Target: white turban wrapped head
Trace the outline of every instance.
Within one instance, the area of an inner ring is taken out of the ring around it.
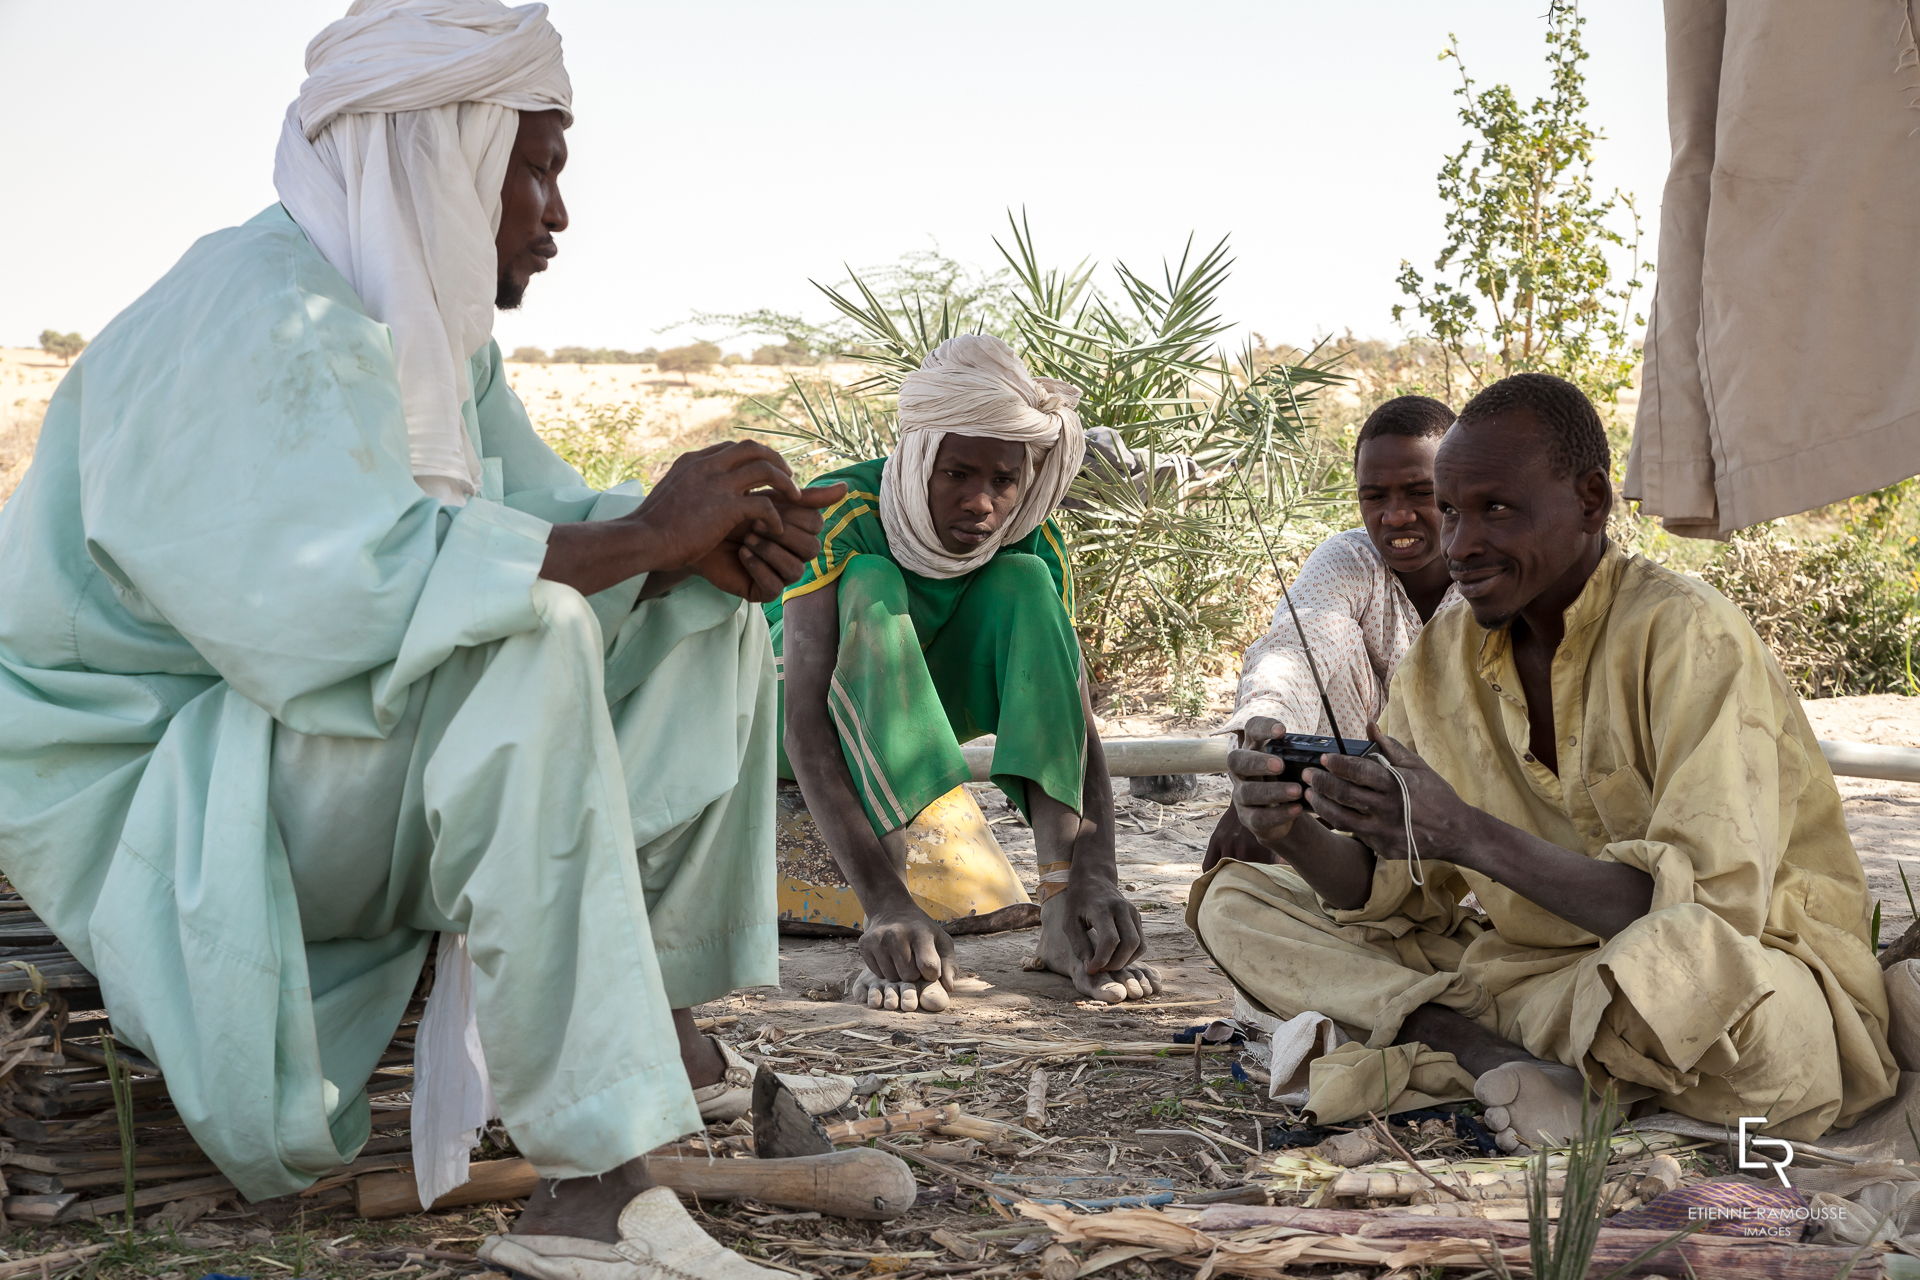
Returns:
[[[494,240],[501,219],[501,190],[521,111],[560,110],[571,124],[571,89],[544,3],[510,8],[498,0],[355,0],[346,17],[328,26],[307,46],[307,78],[287,113],[276,157],[274,182],[282,203],[331,266],[345,277],[373,317],[391,329],[415,476],[424,490],[447,502],[463,502],[478,489],[480,470],[460,413],[471,392],[466,363],[491,338],[498,273]]]
[[[965,335],[942,342],[901,384],[898,400],[898,443],[884,465],[879,508],[890,548],[903,567],[926,578],[953,578],[982,566],[1006,544],[1020,540],[1038,528],[1064,498],[1085,457],[1084,433],[1075,407],[1082,392],[1066,382],[1031,375],[1021,358],[1003,341],[986,335]],[[1026,463],[1016,506],[989,541],[965,554],[951,553],[942,543],[929,503],[929,485],[940,444],[949,434],[1017,441],[1026,445]]]

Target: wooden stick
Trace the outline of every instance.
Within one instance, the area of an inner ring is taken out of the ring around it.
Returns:
[[[836,1145],[848,1145],[898,1133],[923,1132],[957,1121],[962,1117],[959,1104],[950,1103],[945,1105],[858,1119],[825,1126],[828,1138]]]
[[[238,1194],[232,1183],[225,1176],[211,1176],[188,1181],[165,1184],[136,1191],[133,1206],[136,1210],[198,1196],[222,1192]],[[122,1193],[97,1198],[74,1205],[60,1216],[61,1221],[88,1218],[110,1218],[123,1212],[128,1202]]]
[[[965,1114],[961,1114],[950,1120],[934,1126],[934,1132],[949,1137],[972,1138],[985,1142],[1021,1140],[1040,1141],[1042,1136],[1017,1125]]]
[[[1920,919],[1910,923],[1903,933],[1881,953],[1879,962],[1882,969],[1889,969],[1895,964],[1908,959],[1920,958]]]
[[[1031,1129],[1038,1131],[1044,1129],[1047,1123],[1046,1107],[1049,1076],[1045,1069],[1036,1069],[1030,1077],[1027,1091],[1023,1118]],[[1198,1063],[1197,1057],[1193,1060]]]
[[[781,1207],[868,1220],[887,1220],[910,1209],[918,1190],[910,1171],[897,1159],[879,1150],[855,1148],[829,1154],[773,1160],[649,1156],[646,1167],[655,1181],[680,1193],[713,1200],[754,1199]],[[530,1163],[521,1158],[472,1164],[469,1181],[434,1202],[433,1209],[524,1198],[535,1190],[540,1179]],[[369,1218],[391,1217],[421,1211],[412,1170],[364,1174],[353,1185],[358,1215]]]
[[[838,1031],[861,1028],[868,1025],[868,1020],[858,1019],[811,1027],[806,1027],[788,1033],[772,1043],[772,1050],[777,1050],[795,1040],[805,1037]]]
[[[1110,777],[1150,776],[1168,774],[1224,773],[1230,744],[1224,737],[1158,737],[1101,739]],[[1902,781],[1920,781],[1920,749],[1851,742],[1820,740],[1818,744],[1835,775]],[[961,748],[973,781],[988,782],[992,774],[993,745],[973,744]]]
[[[1751,1280],[1757,1273],[1771,1280],[1831,1280],[1844,1273],[1852,1280],[1881,1280],[1884,1272],[1880,1254],[1869,1249],[1803,1244],[1758,1237],[1710,1236],[1694,1234],[1638,1264],[1630,1274],[1691,1274],[1699,1280]],[[1284,1226],[1369,1242],[1454,1239],[1481,1240],[1506,1248],[1527,1246],[1529,1225],[1473,1218],[1442,1218],[1364,1211],[1248,1206],[1215,1206],[1204,1211],[1195,1227],[1211,1236],[1244,1229]],[[1668,1231],[1613,1228],[1602,1225],[1588,1274],[1604,1277],[1674,1234]]]
[[[474,1204],[523,1199],[532,1194],[541,1180],[529,1161],[516,1158],[471,1163],[467,1181],[436,1200],[430,1208],[436,1210]],[[352,1184],[356,1213],[362,1218],[383,1218],[422,1212],[414,1172],[410,1169],[370,1172],[357,1177]]]
[[[66,1055],[84,1062],[104,1067],[106,1062],[105,1054],[93,1046],[75,1042],[70,1034],[62,1049]],[[115,1046],[124,1066],[134,1073],[144,1075],[159,1075],[159,1070],[157,1066],[142,1056]]]
[[[136,1181],[210,1176],[219,1170],[211,1161],[196,1161],[150,1166],[135,1166]],[[66,1190],[79,1190],[97,1186],[121,1186],[126,1176],[123,1168],[103,1168],[58,1176]]]
[[[1373,1123],[1378,1135],[1414,1169],[1440,1190],[1460,1201],[1465,1201],[1470,1198],[1457,1188],[1441,1182],[1392,1135],[1388,1126],[1375,1115]]]
[[[77,1193],[63,1193],[52,1195],[13,1195],[8,1197],[5,1203],[5,1211],[12,1222],[55,1223],[78,1199]]]
[[[825,1154],[775,1160],[680,1158],[648,1158],[648,1169],[657,1181],[681,1193],[712,1199],[754,1199],[785,1208],[817,1211],[837,1217],[881,1221],[897,1217],[911,1209],[919,1190],[910,1169],[893,1154],[869,1148],[853,1148]]]
[[[68,1268],[106,1251],[110,1245],[103,1243],[81,1246],[52,1253],[0,1263],[0,1280],[11,1280],[16,1277],[38,1277],[52,1274],[54,1270]]]

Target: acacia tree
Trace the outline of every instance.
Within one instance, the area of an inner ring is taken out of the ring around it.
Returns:
[[[70,365],[72,358],[80,353],[88,343],[78,332],[64,333],[50,329],[41,331],[39,342],[43,351],[62,359],[63,366]]]
[[[687,375],[694,372],[705,373],[722,360],[722,351],[716,344],[706,341],[697,341],[691,344],[658,352],[656,364],[661,373],[681,373],[683,384],[690,382]]]
[[[1619,191],[1597,196],[1591,174],[1594,144],[1603,136],[1587,122],[1580,18],[1572,5],[1558,5],[1548,15],[1545,39],[1550,88],[1526,108],[1507,84],[1476,91],[1454,36],[1441,56],[1459,67],[1460,118],[1473,136],[1446,160],[1437,177],[1447,236],[1429,279],[1404,260],[1396,283],[1412,301],[1393,307],[1396,322],[1415,315],[1444,354],[1448,395],[1464,394],[1517,371],[1546,370],[1570,379],[1604,405],[1630,382],[1638,358],[1632,340],[1646,322],[1632,307],[1651,263],[1639,262],[1640,220],[1631,197]],[[1629,278],[1618,279],[1611,260],[1625,256]]]

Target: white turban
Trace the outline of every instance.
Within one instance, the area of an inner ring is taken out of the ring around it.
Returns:
[[[899,440],[883,469],[879,508],[891,551],[903,567],[921,576],[942,579],[964,575],[983,565],[1005,544],[1030,535],[1062,501],[1081,466],[1085,450],[1084,434],[1076,408],[1081,390],[1060,380],[1032,377],[1020,357],[1003,341],[986,335],[966,335],[947,340],[926,357],[919,369],[904,378],[898,396]],[[939,446],[948,433],[1023,442],[1027,447],[1020,492],[1013,512],[989,540],[966,555],[946,551],[929,507],[928,487]]]
[[[275,184],[282,203],[325,258],[347,280],[373,317],[391,329],[414,474],[424,490],[445,501],[461,503],[479,488],[480,471],[460,411],[471,392],[466,363],[491,337],[498,276],[495,240],[501,216],[501,190],[521,111],[561,110],[570,124],[571,89],[544,3],[509,8],[498,0],[355,0],[346,17],[328,26],[307,46],[307,77],[287,114],[276,156]]]

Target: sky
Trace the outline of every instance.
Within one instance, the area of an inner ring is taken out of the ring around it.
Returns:
[[[1300,344],[1331,332],[1392,339],[1401,259],[1427,267],[1443,239],[1435,172],[1466,135],[1456,116],[1458,71],[1437,57],[1454,32],[1478,83],[1508,82],[1529,99],[1543,87],[1544,0],[1377,0],[1359,5],[1260,0],[979,0],[960,6],[873,0],[551,0],[576,95],[564,191],[572,219],[557,260],[495,329],[502,345],[641,347],[724,333],[681,324],[696,311],[787,310],[828,317],[810,283],[931,247],[963,261],[994,264],[1009,209],[1025,209],[1043,257],[1063,264],[1089,257],[1154,271],[1188,239],[1230,238],[1236,262],[1220,303],[1239,331]],[[0,279],[0,345],[33,345],[46,327],[92,334],[162,274],[199,235],[242,221],[272,202],[272,151],[311,36],[346,9],[344,0],[0,0],[0,150],[9,173],[0,202],[0,239],[11,259]],[[1585,5],[1590,118],[1602,131],[1595,177],[1637,197],[1651,258],[1668,155],[1660,0],[1612,0]]]

